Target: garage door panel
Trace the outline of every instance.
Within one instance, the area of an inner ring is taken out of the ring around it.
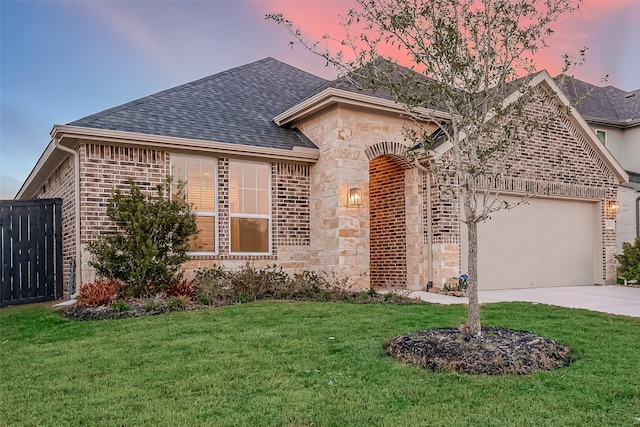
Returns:
[[[480,289],[499,289],[556,286],[589,285],[596,283],[595,276],[596,267],[598,262],[600,222],[598,204],[594,202],[550,199],[531,199],[528,204],[521,205],[509,211],[500,211],[493,214],[491,219],[478,225],[479,255],[479,264],[478,268]],[[467,252],[466,227],[462,229],[462,258],[466,260]],[[519,199],[514,198],[509,202],[515,202]],[[466,271],[466,261],[462,268]]]

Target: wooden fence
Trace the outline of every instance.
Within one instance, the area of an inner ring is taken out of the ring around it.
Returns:
[[[63,271],[62,266],[62,226],[61,215],[62,199],[17,200],[0,201],[0,307],[10,305],[39,302],[62,298]]]

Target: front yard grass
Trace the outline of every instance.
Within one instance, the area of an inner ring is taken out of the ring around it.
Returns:
[[[525,376],[476,376],[431,372],[398,363],[384,354],[383,340],[411,331],[434,327],[456,326],[466,320],[464,306],[406,306],[321,303],[261,302],[140,318],[80,322],[62,318],[44,305],[11,307],[0,310],[0,426],[423,426],[637,426],[640,415],[640,319],[523,303],[492,304],[482,308],[483,325],[529,330],[573,347],[575,363],[559,370]]]

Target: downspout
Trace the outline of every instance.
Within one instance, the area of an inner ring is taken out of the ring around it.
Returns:
[[[70,299],[75,298],[78,294],[82,276],[81,272],[82,268],[81,242],[80,219],[81,210],[80,207],[80,161],[78,152],[61,144],[59,139],[53,138],[55,147],[74,156],[74,161],[75,211],[75,227],[76,265],[74,278],[77,285],[74,290],[75,292],[71,295],[72,286],[76,284],[69,283]]]
[[[433,250],[432,227],[432,211],[431,188],[431,171],[420,163],[418,159],[415,159],[415,165],[426,174],[427,182],[427,189],[428,193],[425,198],[426,199],[427,217],[427,261],[428,265],[427,267],[428,271],[427,278],[428,280],[427,289],[433,285]]]
[[[640,196],[636,198],[636,237],[640,237]]]

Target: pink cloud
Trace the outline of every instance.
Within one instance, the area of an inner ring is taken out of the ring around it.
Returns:
[[[547,68],[552,75],[560,72],[562,65],[561,54],[566,53],[574,56],[583,46],[588,48],[586,64],[574,71],[577,77],[598,85],[603,77],[610,75],[607,84],[620,85],[622,77],[629,72],[623,65],[625,56],[638,56],[638,48],[631,45],[630,40],[636,39],[635,32],[636,24],[640,16],[640,3],[635,1],[586,0],[579,11],[561,18],[555,25],[556,32],[549,40],[550,49],[537,56],[539,68]],[[629,52],[635,50],[635,55]]]
[[[546,69],[554,76],[561,71],[563,65],[562,54],[577,56],[582,48],[587,47],[587,61],[584,66],[573,70],[577,77],[599,85],[602,78],[609,74],[608,84],[620,85],[622,76],[631,74],[629,67],[630,63],[640,70],[640,65],[628,56],[630,50],[639,51],[634,42],[628,41],[637,39],[634,28],[640,17],[640,0],[585,0],[578,11],[560,18],[553,26],[555,34],[547,40],[550,47],[538,53],[535,57],[538,69]],[[263,13],[281,12],[297,26],[310,41],[319,41],[324,34],[330,34],[339,38],[345,35],[339,24],[340,20],[339,15],[345,15],[350,8],[357,7],[357,1],[288,1],[274,0],[256,3],[256,8]]]

